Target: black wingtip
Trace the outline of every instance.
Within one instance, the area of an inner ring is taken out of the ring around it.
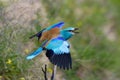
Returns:
[[[58,54],[60,55],[54,54],[52,50],[47,50],[46,55],[52,64],[57,65],[60,69],[67,70],[72,69],[72,61],[70,53]]]

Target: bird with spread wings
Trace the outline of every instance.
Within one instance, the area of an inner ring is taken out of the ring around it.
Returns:
[[[72,61],[70,51],[70,45],[67,40],[71,38],[75,33],[78,33],[78,28],[70,27],[63,29],[61,28],[64,26],[64,22],[59,22],[55,24],[51,26],[50,26],[47,28],[45,28],[36,34],[30,37],[30,38],[37,37],[38,37],[38,39],[41,43],[42,41],[42,45],[36,50],[30,54],[26,57],[27,60],[31,60],[32,59],[38,55],[44,50],[46,51],[46,55],[52,64],[56,65],[61,68],[64,69],[71,69],[72,67]]]

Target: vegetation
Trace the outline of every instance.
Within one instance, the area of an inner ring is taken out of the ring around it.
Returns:
[[[120,78],[120,62],[119,64],[120,58],[119,59],[120,53],[120,22],[119,24],[120,18],[120,1],[118,0],[106,0],[108,1],[102,0],[61,0],[63,1],[58,0],[52,1],[54,0],[31,0],[32,4],[29,5],[33,5],[36,3],[40,4],[40,9],[36,10],[36,12],[32,15],[35,15],[35,18],[21,17],[25,15],[25,13],[21,16],[20,17],[15,15],[12,19],[10,16],[16,11],[11,11],[11,15],[7,11],[10,11],[8,7],[14,6],[18,3],[19,5],[20,1],[18,0],[6,0],[6,3],[4,0],[0,2],[0,56],[0,80],[43,80],[43,76],[41,70],[42,64],[43,66],[42,60],[38,60],[44,56],[40,56],[35,59],[31,61],[28,61],[25,59],[26,55],[35,50],[40,45],[37,41],[37,39],[29,40],[29,36],[30,36],[40,30],[41,28],[46,27],[50,25],[60,21],[64,21],[65,23],[65,27],[71,26],[80,28],[80,33],[75,35],[71,40],[70,38],[71,46],[71,53],[73,60],[73,69],[68,71],[60,70],[58,70],[63,72],[62,78],[64,78],[67,80],[119,80]],[[27,3],[30,3],[30,1],[28,0],[28,2],[25,2],[28,6],[31,10],[31,8]],[[32,7],[33,9],[37,9],[37,7]],[[32,13],[26,15],[30,15],[33,13],[31,12],[28,13]],[[21,0],[21,2],[24,1],[25,0]],[[49,71],[47,72],[50,72],[50,68]],[[9,16],[6,15],[9,14]],[[23,21],[26,20],[26,22]],[[19,13],[19,8],[18,11]]]

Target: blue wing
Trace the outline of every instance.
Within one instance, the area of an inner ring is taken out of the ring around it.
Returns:
[[[46,30],[50,30],[50,29],[58,27],[58,28],[62,28],[63,25],[64,27],[64,22],[62,21],[57,23],[53,25],[52,25],[47,28],[46,29]]]
[[[49,43],[46,48],[49,49],[53,50],[54,52],[54,54],[64,54],[64,53],[68,54],[69,52],[69,46],[68,42],[63,39],[65,38],[59,37],[52,39]]]
[[[57,38],[52,39],[46,47],[47,49],[46,55],[52,63],[60,67],[61,68],[65,69],[69,69],[72,68],[72,62],[70,53],[69,48],[69,43],[66,41],[61,37],[57,37]]]

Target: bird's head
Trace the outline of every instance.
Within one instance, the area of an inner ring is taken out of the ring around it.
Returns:
[[[62,30],[60,31],[62,32],[60,32],[63,38],[67,40],[68,39],[72,37],[75,33],[80,33],[78,32],[79,28],[69,27],[70,28],[66,28]]]

